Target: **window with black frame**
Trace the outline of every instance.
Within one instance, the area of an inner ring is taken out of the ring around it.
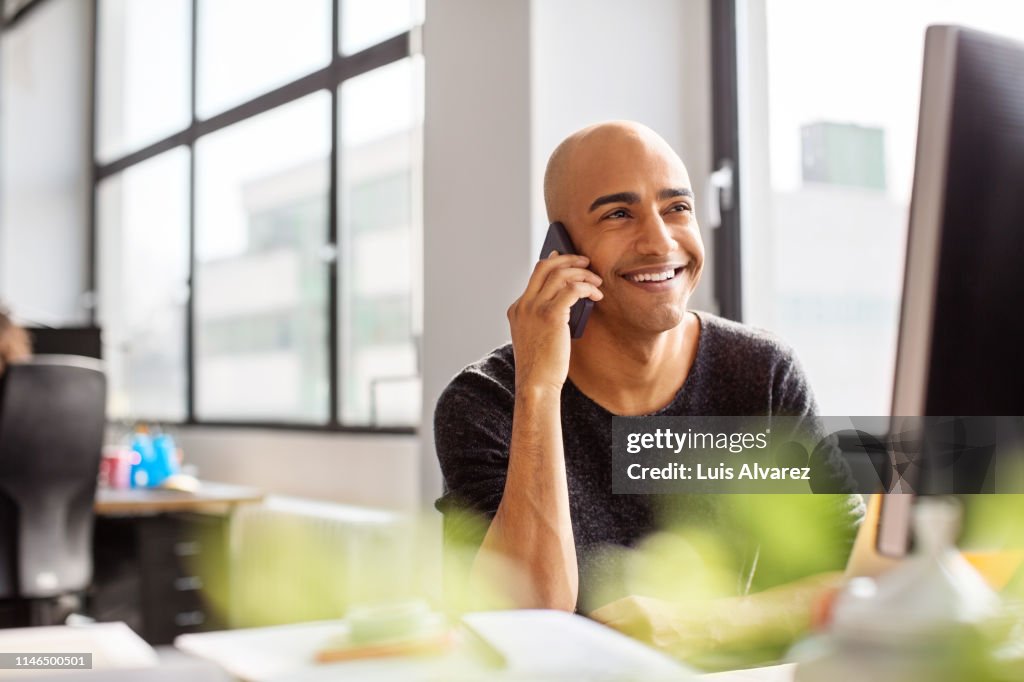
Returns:
[[[423,16],[423,0],[301,0],[284,4],[267,0],[169,0],[146,4],[133,0],[96,0],[95,210],[98,306],[110,376],[110,417],[121,419],[355,430],[409,430],[420,417],[421,244],[422,60],[417,47]]]
[[[1024,38],[1024,6],[993,0],[889,3],[879,0],[856,3],[824,3],[807,0],[715,0],[718,22],[713,39],[719,66],[732,71],[716,74],[716,102],[722,112],[732,111],[736,126],[717,151],[719,158],[739,159],[739,222],[725,252],[716,254],[716,266],[730,283],[740,283],[728,314],[772,331],[791,344],[805,366],[823,414],[886,415],[890,413],[910,193],[913,176],[925,30],[929,24],[959,24],[1020,39]]]

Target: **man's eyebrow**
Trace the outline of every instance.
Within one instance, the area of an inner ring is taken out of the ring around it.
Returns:
[[[589,206],[588,213],[603,205],[611,203],[619,203],[634,204],[639,202],[640,198],[638,194],[634,192],[626,191],[602,196],[598,198]]]
[[[658,200],[664,200],[677,197],[683,197],[694,198],[693,192],[688,188],[668,188],[661,190],[658,194]]]
[[[639,194],[629,191],[600,196],[589,207],[588,212],[591,212],[603,205],[613,203],[619,203],[634,204],[640,202]],[[666,188],[658,192],[658,200],[664,200],[679,197],[695,198],[693,192],[688,188]]]

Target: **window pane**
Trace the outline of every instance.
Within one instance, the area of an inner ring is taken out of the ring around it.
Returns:
[[[196,409],[199,418],[309,422],[326,422],[328,408],[327,335],[327,268],[323,253],[327,232],[330,136],[330,98],[327,92],[319,92],[198,140],[196,155],[196,225],[197,257],[195,284]]]
[[[274,0],[200,0],[198,5],[197,110],[199,118],[206,118],[325,66],[331,58],[331,0],[295,0],[285,3]]]
[[[135,418],[181,421],[186,417],[185,320],[188,291],[188,252],[189,156],[186,148],[176,148],[102,181],[97,187],[99,302],[99,312],[109,384],[108,414],[114,418]]]
[[[97,159],[107,162],[159,140],[188,126],[190,120],[191,0],[165,0],[153,3],[140,3],[135,0],[101,0],[99,4],[97,58]]]
[[[341,0],[340,24],[341,50],[344,54],[352,54],[403,32],[423,22],[424,10],[424,0]]]
[[[744,320],[776,332],[794,346],[807,370],[823,414],[886,415],[890,409],[907,221],[916,143],[916,130],[925,29],[932,23],[960,23],[1024,38],[1024,7],[996,0],[893,3],[871,0],[854,5],[796,0],[765,0],[764,13],[750,12],[745,57],[739,71],[748,78],[744,120],[743,247]]]
[[[422,283],[421,198],[422,59],[414,56],[346,81],[341,87],[340,220],[339,286],[341,421],[348,424],[409,425],[417,423],[420,415],[420,382],[418,362],[418,341],[421,329]]]

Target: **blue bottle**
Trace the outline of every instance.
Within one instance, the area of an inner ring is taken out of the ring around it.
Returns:
[[[153,466],[156,456],[152,440],[144,426],[140,427],[132,437],[132,448],[137,454],[136,460],[133,464],[131,470],[131,488],[147,487],[152,486]]]
[[[176,447],[173,439],[169,434],[161,433],[153,438],[153,445],[155,457],[150,485],[158,485],[170,476],[177,473]]]

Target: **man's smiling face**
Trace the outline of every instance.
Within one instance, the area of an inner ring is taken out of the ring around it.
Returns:
[[[594,309],[594,318],[623,331],[662,332],[673,328],[684,320],[687,302],[698,282],[704,264],[704,250],[694,212],[694,198],[688,173],[675,152],[652,131],[636,124],[610,123],[586,129],[572,138],[553,155],[545,190],[550,217],[564,222],[578,251],[590,258],[590,268],[603,279],[604,298]]]

